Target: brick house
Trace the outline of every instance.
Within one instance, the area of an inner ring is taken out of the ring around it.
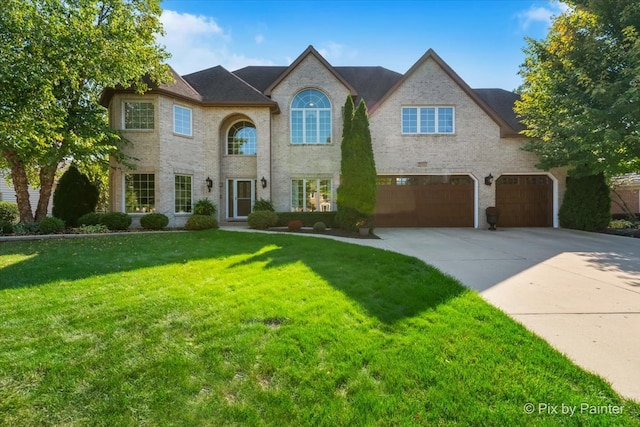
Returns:
[[[155,88],[142,96],[125,89],[106,89],[100,102],[109,109],[110,124],[132,142],[125,151],[136,161],[133,171],[114,163],[110,179],[111,210],[127,212],[135,217],[150,211],[166,213],[172,226],[183,226],[196,200],[206,197],[217,203],[220,221],[245,220],[255,199],[270,199],[278,211],[333,211],[340,178],[340,142],[342,131],[342,109],[347,95],[367,103],[378,178],[377,226],[431,226],[486,227],[484,209],[495,204],[502,211],[500,226],[558,226],[557,213],[563,193],[566,173],[562,170],[542,171],[535,169],[536,156],[521,149],[526,141],[518,132],[523,129],[512,110],[517,94],[499,89],[472,89],[432,50],[427,51],[404,75],[381,67],[335,67],[328,63],[311,45],[290,66],[250,66],[231,72],[219,66],[183,76],[174,73],[175,82]]]

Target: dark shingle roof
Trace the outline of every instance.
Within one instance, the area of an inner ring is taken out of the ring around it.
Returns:
[[[288,67],[284,66],[248,66],[232,72],[234,74],[258,90],[263,93]]]
[[[520,99],[520,95],[516,93],[501,89],[474,89],[474,92],[486,103],[510,126],[517,132],[524,130],[525,126],[521,123],[513,109],[515,101]]]
[[[264,95],[257,89],[221,66],[217,66],[208,69],[183,76],[184,80],[188,82],[202,97],[202,101],[206,103],[223,104],[273,104],[274,102]]]
[[[337,72],[355,88],[358,93],[359,99],[363,99],[369,109],[380,100],[396,82],[402,78],[402,74],[393,71],[379,66],[371,67],[360,66],[360,67],[340,66],[335,68]]]

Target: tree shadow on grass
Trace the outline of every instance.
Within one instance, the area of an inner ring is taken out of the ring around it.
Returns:
[[[417,259],[382,250],[345,243],[305,237],[216,231],[189,233],[146,234],[127,236],[105,236],[83,239],[34,241],[0,247],[0,275],[0,297],[3,290],[39,286],[51,283],[67,282],[110,274],[116,274],[160,266],[175,265],[179,269],[181,264],[198,260],[240,257],[241,261],[233,261],[227,268],[231,268],[260,263],[265,271],[301,262],[335,289],[359,304],[369,313],[385,323],[392,323],[404,318],[412,317],[428,309],[433,308],[464,292],[465,288],[455,281]],[[3,256],[15,256],[14,263],[8,258],[2,261]],[[283,280],[296,281],[295,276]]]

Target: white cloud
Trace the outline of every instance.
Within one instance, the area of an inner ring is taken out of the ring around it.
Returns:
[[[263,34],[258,34],[255,36],[255,40],[256,44],[262,44],[265,40],[265,38]]]
[[[211,17],[177,12],[170,10],[164,10],[161,19],[166,35],[158,39],[160,43],[166,46],[167,51],[173,56],[167,61],[178,73],[182,75],[220,65],[231,71],[249,65],[272,65],[271,61],[263,59],[253,58],[237,53],[232,53],[232,37]]]
[[[539,23],[543,24],[547,27],[549,27],[554,17],[563,13],[570,8],[567,4],[560,2],[555,2],[548,5],[548,7],[532,6],[527,10],[522,12],[517,15],[519,21],[520,27],[523,31],[528,30],[531,26]]]
[[[335,42],[329,41],[317,49],[320,54],[329,62],[339,62],[344,59],[351,60],[357,56],[357,50],[348,47],[348,46]]]

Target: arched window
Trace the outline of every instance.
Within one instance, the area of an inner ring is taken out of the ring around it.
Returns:
[[[298,93],[294,98],[291,104],[291,144],[326,144],[331,143],[332,126],[331,121],[331,104],[327,96],[318,90],[311,89],[307,89]]]
[[[228,143],[227,154],[232,155],[256,155],[257,143],[256,128],[251,122],[245,121],[239,121],[232,125],[228,133]]]

